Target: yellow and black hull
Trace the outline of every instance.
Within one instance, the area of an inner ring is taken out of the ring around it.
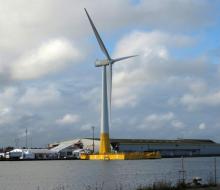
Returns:
[[[83,160],[134,160],[151,159],[157,159],[161,158],[161,156],[159,152],[133,152],[129,153],[115,153],[97,154],[81,154],[80,159]]]

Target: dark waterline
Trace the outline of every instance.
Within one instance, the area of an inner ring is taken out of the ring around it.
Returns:
[[[175,183],[179,180],[181,165],[181,158],[166,158],[168,159],[150,160],[103,161],[83,161],[77,160],[55,161],[39,161],[25,162],[27,161],[0,162],[0,189],[7,190],[53,190],[64,185],[65,190],[71,190],[75,189],[84,190],[90,185],[94,190],[96,186],[100,187],[103,185],[103,190],[114,189],[117,187],[123,186],[124,189],[132,189],[141,184],[151,184],[156,181],[166,180]],[[202,177],[203,181],[207,182],[210,178],[214,179],[214,157],[204,157],[202,158],[184,158],[184,165],[186,180],[189,181],[196,176]],[[217,158],[217,180],[219,179],[218,174],[220,175],[220,158]]]

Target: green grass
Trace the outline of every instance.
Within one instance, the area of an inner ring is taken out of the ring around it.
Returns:
[[[149,185],[145,186],[140,186],[135,190],[184,190],[186,186],[186,185],[181,183],[176,185],[177,186],[173,186],[170,182],[163,181],[159,181],[161,182],[152,183],[154,184],[150,186]]]
[[[171,182],[163,181],[158,181],[160,182],[156,182],[151,185],[141,185],[136,188],[129,187],[131,188],[128,189],[120,185],[110,190],[197,190],[195,189],[202,190],[216,190],[220,189],[220,187],[215,185],[216,184],[210,183],[202,185],[188,184],[182,183],[178,183],[175,185],[174,186]],[[84,186],[84,188],[82,189],[89,190],[106,190],[106,189],[103,182],[102,184],[97,184],[93,186],[89,185]],[[67,186],[62,185],[58,185],[58,186],[50,190],[76,190],[72,188]],[[41,190],[42,189],[38,186],[37,190]]]
[[[216,187],[216,190],[218,186],[212,183],[211,184],[197,185],[181,183],[177,183],[175,186],[170,183],[171,182],[162,181],[161,182],[157,182],[150,186],[148,185],[144,186],[140,186],[135,190],[188,190],[192,189],[190,190],[199,189],[213,189],[211,188]]]

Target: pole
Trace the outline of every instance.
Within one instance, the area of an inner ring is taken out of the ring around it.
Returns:
[[[93,125],[92,127],[92,133],[93,145],[93,154],[94,152],[94,131],[95,127]]]
[[[179,172],[179,182],[183,184],[185,184],[185,175],[184,164],[184,160],[182,156],[181,161],[181,170]],[[181,177],[181,173],[182,175],[182,180]]]
[[[15,138],[15,148],[19,148],[19,138]]]
[[[32,148],[32,137],[30,135],[29,140],[30,138],[30,143],[29,147]]]
[[[214,180],[216,186],[217,184],[217,176],[216,163],[216,156],[214,159]]]
[[[182,156],[182,182],[185,183],[185,179],[184,168],[184,161]]]
[[[27,131],[28,133],[27,129],[27,127],[25,131],[26,135],[26,140],[25,147],[27,150]]]

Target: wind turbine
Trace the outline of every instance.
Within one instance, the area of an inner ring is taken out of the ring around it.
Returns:
[[[99,153],[102,154],[109,153],[110,151],[109,129],[109,127],[111,123],[111,106],[112,86],[112,65],[116,62],[130,58],[137,56],[137,55],[122,57],[114,59],[111,58],[99,34],[95,26],[86,9],[85,10],[88,18],[100,47],[106,58],[107,59],[100,60],[96,60],[95,65],[97,67],[103,67],[102,82],[102,95],[101,116],[101,129],[100,142],[100,146]],[[107,79],[106,70],[108,66],[108,77]]]

